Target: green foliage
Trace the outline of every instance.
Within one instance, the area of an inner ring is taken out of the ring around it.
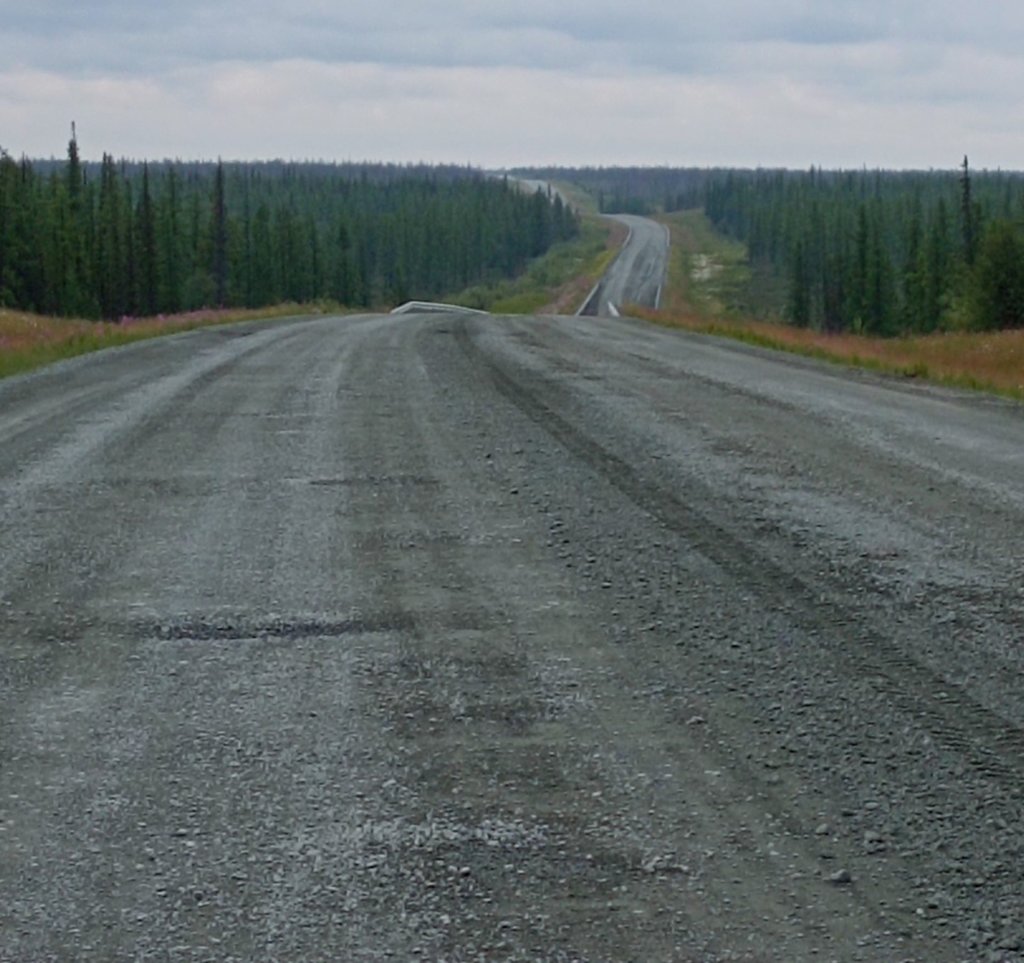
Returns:
[[[554,244],[546,253],[530,262],[525,271],[513,278],[500,279],[490,283],[472,286],[458,293],[445,297],[448,301],[468,307],[504,314],[531,314],[551,303],[560,287],[584,274],[590,273],[593,263],[605,253],[605,232],[594,223],[584,220],[578,238]]]
[[[1024,176],[1000,173],[971,174],[965,159],[961,174],[930,172],[721,171],[709,175],[702,188],[705,211],[718,229],[748,245],[751,261],[786,279],[788,288],[787,315],[793,323],[818,329],[890,336],[935,331],[954,323],[953,305],[967,299],[971,322],[981,328],[1024,324],[1024,318],[1015,306],[1016,290],[1011,267],[1024,251],[1014,249],[1013,232],[1005,227],[992,231],[994,223],[1010,220],[1024,210]]]
[[[599,168],[525,171],[528,176],[570,179],[602,200],[603,208],[680,210],[703,207],[715,229],[747,247],[752,279],[750,312],[765,316],[781,308],[794,324],[831,332],[847,331],[888,336],[928,332],[961,325],[988,327],[1024,324],[1014,308],[1013,245],[1006,228],[990,229],[998,220],[1013,223],[1024,217],[1024,174],[1005,172],[973,172],[965,157],[959,171],[900,172],[868,171]]]
[[[973,326],[984,330],[1023,327],[1024,323],[1024,240],[1018,227],[1007,220],[997,220],[989,224],[979,245],[970,284],[970,298]]]
[[[248,307],[331,298],[347,305],[367,306],[411,299],[438,299],[448,292],[513,276],[552,245],[578,234],[577,216],[556,196],[523,193],[512,184],[463,167],[265,163],[130,163],[105,155],[99,165],[83,163],[73,134],[66,162],[0,159],[0,304],[28,311],[99,319],[176,312],[208,306]]]

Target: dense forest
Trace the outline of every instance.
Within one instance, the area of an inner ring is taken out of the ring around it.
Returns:
[[[720,230],[746,243],[751,260],[764,262],[786,278],[789,293],[786,312],[792,323],[839,331],[851,330],[884,335],[926,332],[950,326],[989,329],[1024,326],[1024,175],[1004,173],[971,174],[966,157],[959,173],[887,172],[723,172],[705,184],[703,203],[709,218]]]
[[[649,168],[601,168],[531,171],[529,175],[572,180],[596,196],[603,211],[638,213],[703,208],[716,229],[746,245],[751,265],[781,281],[788,294],[785,305],[776,305],[792,323],[828,330],[895,335],[959,327],[986,329],[1024,326],[1024,174],[971,171],[966,158],[959,170],[929,172],[736,170]]]
[[[324,163],[144,163],[117,161],[107,154],[99,164],[82,162],[74,135],[64,161],[17,161],[0,149],[0,306],[58,315],[111,319],[176,312],[207,306],[263,306],[284,301],[307,302],[322,298],[356,306],[435,298],[474,284],[519,273],[530,259],[579,231],[576,215],[556,196],[523,193],[513,183],[468,168]]]

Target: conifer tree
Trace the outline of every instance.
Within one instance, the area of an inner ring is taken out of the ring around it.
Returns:
[[[135,218],[136,249],[138,261],[137,284],[137,308],[140,314],[147,316],[156,314],[158,301],[158,260],[156,222],[154,207],[150,190],[148,164],[143,164],[141,191]]]
[[[963,254],[965,262],[969,267],[973,265],[975,260],[977,243],[976,222],[976,213],[972,195],[971,179],[969,168],[968,158],[965,154],[962,165],[962,172],[960,177],[961,197],[961,226],[963,241]]]
[[[223,162],[218,161],[214,178],[213,199],[211,223],[211,261],[210,268],[213,280],[215,304],[219,307],[224,306],[227,302],[228,276],[228,218],[226,202]]]
[[[91,213],[88,209],[84,186],[84,176],[80,158],[75,124],[72,122],[72,135],[68,145],[66,175],[67,210],[58,212],[59,223],[62,270],[63,276],[60,280],[60,299],[63,313],[88,317],[98,314],[98,305],[90,290],[91,277],[87,265],[86,252],[91,244]]]
[[[1017,227],[1007,220],[1000,219],[990,223],[980,244],[971,281],[971,296],[974,326],[983,329],[1014,328],[1024,326],[1024,245]]]

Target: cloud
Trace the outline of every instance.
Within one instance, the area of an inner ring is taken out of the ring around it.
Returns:
[[[676,165],[809,166],[954,166],[965,151],[974,156],[979,143],[1024,158],[1024,135],[998,124],[998,111],[986,114],[951,103],[873,103],[843,88],[796,80],[783,72],[765,72],[758,90],[727,72],[717,76],[635,75],[627,71],[590,74],[516,67],[403,67],[290,60],[267,64],[236,62],[180,69],[162,81],[101,78],[72,80],[47,72],[0,73],[0,130],[31,129],[38,140],[28,144],[6,143],[7,148],[42,155],[63,153],[69,119],[76,119],[84,155],[97,158],[102,150],[133,157],[270,157],[446,161],[495,167],[522,164],[646,163]]]
[[[550,160],[582,162],[737,163],[943,165],[968,152],[992,150],[991,165],[1024,166],[1023,140],[1008,121],[1023,83],[1024,7],[970,8],[945,1],[821,0],[633,0],[522,0],[515,4],[485,0],[391,0],[386,6],[328,0],[295,0],[287,6],[267,0],[181,0],[172,6],[112,0],[38,0],[29,6],[0,0],[5,29],[0,39],[0,129],[14,151],[61,153],[69,119],[78,119],[86,153],[107,150],[128,155],[370,157],[511,163]]]
[[[750,0],[634,0],[630,5],[608,0],[522,0],[518,3],[392,0],[386,5],[296,0],[288,6],[266,0],[204,2],[181,0],[173,5],[129,3],[125,0],[89,0],[71,5],[59,0],[17,6],[6,0],[4,40],[0,44],[5,62],[36,68],[108,73],[164,70],[186,65],[231,60],[311,59],[327,62],[367,62],[440,66],[549,67],[557,55],[564,67],[602,63],[642,69],[651,63],[687,74],[697,49],[768,42],[810,46],[871,43],[889,39],[914,42],[922,27],[937,39],[963,36],[976,18],[957,16],[955,30],[940,4],[903,4],[899,9],[922,12],[897,19],[889,3],[777,0],[771,5]],[[1022,15],[995,14],[1002,36],[1021,32]]]
[[[286,6],[269,0],[180,0],[173,5],[137,3],[133,0],[84,0],[75,4],[50,0],[24,5],[2,0],[5,28],[0,47],[3,62],[29,68],[90,74],[159,73],[185,66],[240,60],[270,62],[289,59],[424,66],[560,67],[589,70],[601,65],[687,74],[713,63],[722,52],[764,44],[814,49],[892,43],[911,48],[923,43],[979,46],[1015,53],[1024,37],[1024,7],[981,11],[945,1],[906,0],[898,5],[878,0],[776,0],[772,4],[751,0],[635,0],[630,4],[609,0],[521,0],[517,4],[456,0],[427,4],[419,0],[391,0],[387,5],[316,0],[295,0]]]

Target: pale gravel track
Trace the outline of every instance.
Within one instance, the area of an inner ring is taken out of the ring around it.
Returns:
[[[438,314],[324,319],[203,331],[103,353],[0,384],[0,960],[166,960],[1015,960],[1024,958],[1024,650],[1024,413],[1014,404],[860,374],[620,320],[493,318]]]

